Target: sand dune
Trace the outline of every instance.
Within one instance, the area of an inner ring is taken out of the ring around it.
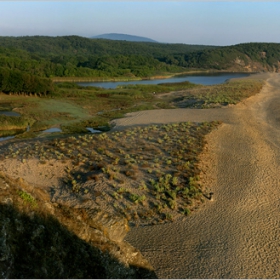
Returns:
[[[214,193],[214,201],[206,203],[201,210],[183,220],[179,220],[170,224],[135,228],[127,235],[126,240],[141,251],[154,267],[158,277],[163,278],[280,278],[279,254],[280,230],[280,129],[280,74],[264,74],[267,83],[262,92],[231,108],[221,109],[193,110],[189,109],[159,110],[128,114],[127,118],[116,120],[116,129],[121,129],[129,126],[154,123],[161,123],[181,121],[194,121],[221,120],[225,123],[217,130],[212,132],[208,137],[208,149],[202,157],[204,161],[205,181]]]

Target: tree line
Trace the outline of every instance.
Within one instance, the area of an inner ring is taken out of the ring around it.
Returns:
[[[63,36],[59,37],[37,36],[25,36],[21,37],[0,37],[0,65],[11,68],[16,68],[24,71],[29,70],[32,74],[46,77],[57,76],[119,76],[128,74],[138,76],[152,75],[159,71],[179,71],[183,68],[197,68],[225,70],[230,67],[235,59],[239,58],[243,60],[245,64],[251,61],[261,63],[265,66],[278,67],[278,60],[280,53],[280,44],[274,43],[249,43],[223,47],[215,46],[192,45],[184,44],[168,44],[160,43],[120,41],[101,39],[93,39],[76,36]]]
[[[134,77],[146,77],[165,72],[181,72],[184,62],[184,54],[190,52],[214,47],[208,46],[177,44],[168,44],[137,42],[117,41],[102,39],[92,39],[75,36],[49,37],[44,36],[26,36],[22,37],[0,37],[0,66],[12,69],[18,69],[29,73],[35,75],[43,77],[115,77],[123,76]]]
[[[249,65],[253,63],[259,63],[260,67],[263,67],[263,70],[270,70],[275,69],[279,72],[280,50],[280,44],[276,43],[245,43],[231,46],[221,47],[213,49],[189,53],[185,55],[186,67],[190,68],[195,67],[200,68],[222,70],[226,70],[233,66],[236,59],[240,60],[245,66]]]
[[[16,69],[12,70],[5,68],[0,67],[0,91],[6,93],[28,94],[45,95],[49,94],[53,89],[53,84],[50,79],[37,77],[23,72]]]

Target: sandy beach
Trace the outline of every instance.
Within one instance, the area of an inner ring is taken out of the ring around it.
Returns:
[[[127,118],[116,120],[116,129],[122,129],[129,126],[182,121],[199,121],[219,119],[223,121],[223,125],[217,130],[208,135],[208,150],[201,156],[204,160],[203,169],[205,173],[204,180],[214,193],[214,201],[208,201],[201,210],[183,220],[178,220],[173,223],[161,225],[133,228],[125,239],[142,252],[154,267],[158,278],[280,278],[279,253],[280,219],[279,215],[280,205],[279,199],[280,195],[280,134],[279,130],[280,106],[280,74],[262,74],[254,77],[266,79],[266,84],[260,93],[232,107],[225,109],[193,110],[187,109],[163,110],[150,111],[128,114]]]

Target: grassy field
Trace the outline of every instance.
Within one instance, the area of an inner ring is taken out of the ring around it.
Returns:
[[[165,101],[169,98],[170,103],[175,107],[184,108],[209,108],[226,106],[232,104],[236,104],[244,99],[259,93],[263,85],[262,81],[251,79],[247,79],[233,80],[221,85],[215,85],[209,86],[197,87],[190,89],[177,92],[174,92],[174,94],[169,96],[165,95],[162,96]]]

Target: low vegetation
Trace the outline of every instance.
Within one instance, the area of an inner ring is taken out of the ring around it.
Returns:
[[[231,81],[222,85],[216,85],[203,87],[199,87],[191,89],[186,91],[174,93],[170,101],[174,106],[182,108],[208,108],[226,106],[231,104],[233,105],[243,100],[260,92],[263,86],[263,82],[259,80],[248,79],[243,79]]]
[[[53,84],[51,80],[46,78],[43,78],[28,74],[17,69],[11,69],[0,67],[0,92],[12,94],[35,95],[46,95],[50,93],[53,89]]]
[[[84,209],[75,209],[53,203],[51,203],[48,194],[43,190],[35,189],[20,178],[16,180],[0,173],[0,272],[1,278],[24,279],[133,279],[157,278],[151,266],[138,251],[125,242],[116,242],[116,235],[120,240],[125,234],[126,221],[122,218],[109,216],[95,209],[88,211]],[[101,216],[107,223],[100,225],[99,220]]]
[[[30,120],[28,118],[22,117],[15,117],[3,115],[0,115],[0,117],[1,129],[6,130],[21,129],[25,130],[28,125]]]
[[[166,108],[200,108],[219,107],[231,104],[235,104],[241,100],[259,92],[262,86],[262,82],[257,80],[247,79],[228,82],[220,85],[210,86],[195,85],[188,82],[171,84],[149,85],[132,85],[119,87],[116,89],[106,89],[91,87],[81,87],[73,83],[61,83],[57,85],[56,90],[47,97],[39,98],[29,96],[27,97],[15,95],[1,95],[2,105],[9,110],[13,109],[23,115],[20,117],[3,117],[0,127],[3,136],[8,134],[5,131],[13,129],[23,129],[29,123],[30,127],[29,131],[19,135],[19,137],[33,137],[41,131],[53,126],[60,126],[64,133],[83,133],[87,132],[86,127],[90,127],[101,130],[106,130],[110,129],[109,122],[113,119],[123,117],[126,113],[135,111]]]
[[[3,159],[18,159],[24,164],[30,159],[37,159],[40,164],[48,164],[53,159],[64,162],[66,176],[62,181],[61,187],[74,195],[93,201],[100,207],[105,209],[113,214],[122,215],[134,224],[151,224],[169,221],[181,215],[188,215],[200,204],[204,201],[204,190],[200,183],[199,155],[205,144],[205,135],[218,126],[218,122],[196,124],[190,123],[176,123],[164,125],[153,125],[146,127],[138,127],[124,131],[103,133],[96,135],[73,136],[45,142],[36,142],[31,145],[26,145],[20,148],[16,144],[9,146]]]

